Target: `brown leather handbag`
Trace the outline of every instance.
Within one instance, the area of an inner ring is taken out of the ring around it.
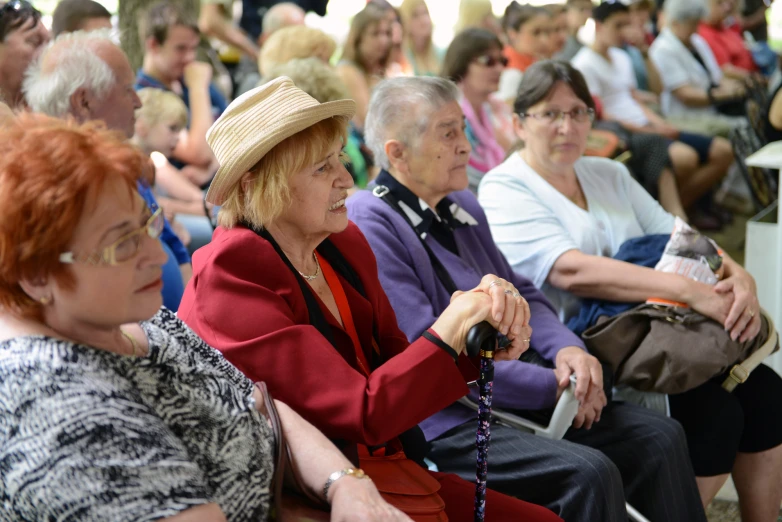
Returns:
[[[271,426],[275,439],[274,466],[274,473],[270,487],[274,500],[270,519],[279,522],[328,522],[330,518],[329,507],[325,500],[318,497],[309,490],[293,466],[290,451],[284,435],[277,410],[264,382],[259,382],[254,385],[261,391],[264,403],[261,412],[266,418]],[[284,489],[286,484],[290,485],[289,489]]]
[[[723,387],[729,391],[747,379],[751,371],[766,357],[779,348],[778,338],[773,322],[765,311],[761,309],[761,331],[754,339],[743,343],[732,340],[722,325],[688,308],[647,303],[602,321],[584,331],[582,337],[589,351],[613,370],[615,383],[643,391],[651,391],[668,394],[682,393],[730,370]]]

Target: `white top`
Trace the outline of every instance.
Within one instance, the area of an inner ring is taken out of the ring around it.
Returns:
[[[504,101],[509,101],[513,102],[517,96],[519,87],[521,83],[523,75],[523,72],[515,68],[506,67],[501,74],[497,96]]]
[[[672,94],[673,90],[686,85],[690,85],[706,90],[713,84],[719,84],[722,79],[722,72],[707,42],[697,33],[691,36],[691,43],[705,63],[706,69],[702,66],[687,47],[669,29],[663,29],[649,49],[649,56],[657,68],[663,84],[663,91],[661,95],[661,110],[665,116],[687,116],[712,115],[717,114],[715,107],[688,107],[681,102]]]
[[[513,154],[505,162],[488,172],[481,181],[479,188],[479,201],[486,213],[494,240],[516,272],[532,280],[547,296],[564,322],[580,312],[581,300],[568,292],[553,287],[545,281],[556,260],[568,250],[579,250],[586,254],[613,257],[625,241],[648,234],[669,234],[673,229],[674,217],[666,212],[630,174],[626,167],[620,163],[604,158],[584,157],[575,162],[575,170],[588,204],[588,212],[577,206],[540,176],[517,154]]]
[[[638,87],[631,59],[625,51],[613,47],[608,50],[610,61],[605,58],[587,46],[581,48],[571,61],[572,65],[581,72],[585,79],[591,94],[598,96],[603,104],[603,113],[609,119],[627,122],[633,125],[642,126],[648,125],[649,121],[640,104],[632,97],[633,91]]]

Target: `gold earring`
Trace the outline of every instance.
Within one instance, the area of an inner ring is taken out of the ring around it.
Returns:
[[[39,299],[39,301],[40,303],[45,306],[51,303],[52,299],[51,296],[44,296]]]

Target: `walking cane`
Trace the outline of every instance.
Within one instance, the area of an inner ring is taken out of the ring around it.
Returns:
[[[477,455],[476,490],[474,504],[474,522],[483,522],[485,515],[486,485],[488,466],[487,458],[490,439],[490,432],[492,392],[494,373],[494,352],[497,346],[497,331],[489,323],[484,321],[472,327],[468,333],[466,342],[467,354],[472,357],[480,355],[481,359],[480,368],[480,376],[478,381],[480,393],[477,435],[476,439]]]

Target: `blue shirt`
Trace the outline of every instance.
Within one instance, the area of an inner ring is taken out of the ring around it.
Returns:
[[[228,104],[225,98],[214,84],[210,84],[209,91],[213,120],[216,120],[225,110]],[[136,81],[134,88],[137,90],[144,88],[156,88],[171,91],[158,80],[144,73],[142,69],[139,69],[137,74]],[[189,94],[189,90],[182,81],[182,92],[181,97],[188,109],[188,119],[190,115]]]
[[[173,231],[168,221],[164,217],[164,227],[160,237],[161,242],[165,243],[171,250],[179,265],[192,262],[187,249]],[[155,211],[159,206],[154,197],[151,187],[140,180],[137,184],[137,190],[152,211]]]

